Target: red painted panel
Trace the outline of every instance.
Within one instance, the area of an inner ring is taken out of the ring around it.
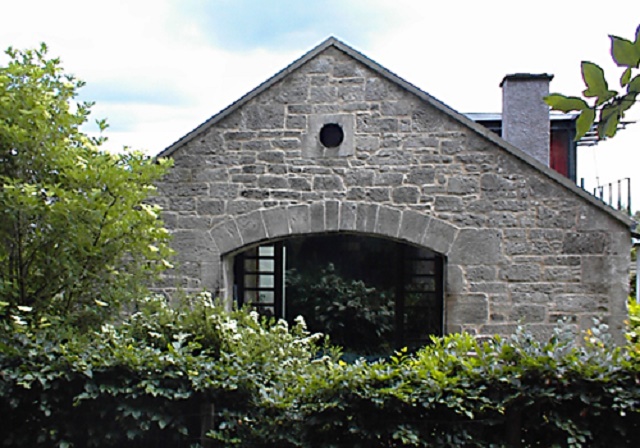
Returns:
[[[568,147],[569,141],[565,132],[551,132],[550,151],[550,167],[566,177],[569,177],[569,149]]]

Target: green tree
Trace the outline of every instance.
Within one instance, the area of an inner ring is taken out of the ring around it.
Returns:
[[[624,91],[610,90],[604,71],[600,66],[592,62],[586,61],[581,62],[582,75],[586,88],[582,93],[582,97],[568,96],[556,93],[546,96],[545,101],[555,110],[565,112],[576,111],[580,112],[577,122],[577,140],[588,132],[597,121],[598,139],[612,137],[616,134],[619,123],[624,117],[626,112],[632,107],[640,93],[640,74],[636,71],[640,66],[640,25],[636,30],[634,41],[611,35],[611,55],[617,66],[624,69],[620,79],[620,86]]]
[[[43,43],[39,49],[20,51],[8,48],[9,63],[0,67],[0,299],[5,308],[30,307],[35,315],[44,314],[79,317],[98,316],[116,312],[119,305],[139,292],[148,278],[166,265],[170,250],[167,244],[169,236],[158,217],[159,207],[145,202],[154,190],[153,184],[166,170],[168,162],[154,160],[140,153],[111,154],[100,149],[105,137],[91,137],[81,131],[81,127],[88,119],[92,103],[76,102],[77,91],[85,83],[64,72],[58,59],[47,58],[47,48]],[[108,126],[103,119],[97,123],[102,131]]]

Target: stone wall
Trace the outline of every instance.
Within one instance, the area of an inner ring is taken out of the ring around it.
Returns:
[[[159,186],[158,202],[165,208],[164,219],[173,234],[177,252],[176,267],[156,287],[170,295],[178,288],[189,291],[205,289],[226,297],[232,254],[250,245],[287,235],[343,231],[383,236],[427,247],[446,256],[445,331],[467,330],[478,334],[511,333],[520,322],[538,334],[547,334],[561,317],[577,328],[590,326],[597,315],[619,328],[625,318],[630,237],[625,222],[525,156],[514,156],[514,149],[454,115],[443,112],[440,105],[422,99],[367,64],[331,45],[286,75],[205,126],[171,151],[175,166]],[[324,123],[338,122],[345,131],[345,141],[336,151],[321,147],[316,134]]]

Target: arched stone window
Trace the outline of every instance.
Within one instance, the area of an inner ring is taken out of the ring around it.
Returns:
[[[251,305],[264,314],[284,318],[291,322],[299,315],[303,316],[310,330],[329,334],[334,342],[345,347],[345,352],[357,355],[387,355],[402,347],[415,348],[428,342],[429,336],[443,334],[443,256],[427,249],[383,238],[341,233],[292,237],[256,246],[236,254],[234,262],[234,298],[239,305]]]

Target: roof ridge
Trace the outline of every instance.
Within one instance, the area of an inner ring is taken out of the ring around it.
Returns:
[[[629,217],[612,209],[588,193],[581,189],[571,181],[538,161],[518,148],[498,136],[493,132],[442,102],[348,45],[334,36],[330,36],[297,59],[228,106],[215,114],[181,138],[159,153],[156,157],[169,157],[179,148],[207,130],[216,123],[229,115],[257,96],[262,93],[310,60],[331,47],[336,48],[385,78],[416,96],[438,110],[501,148],[537,170],[547,177],[563,186],[626,225],[630,226],[632,221]]]

